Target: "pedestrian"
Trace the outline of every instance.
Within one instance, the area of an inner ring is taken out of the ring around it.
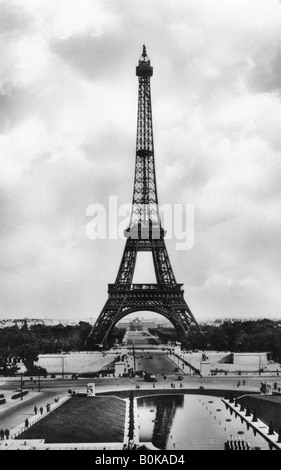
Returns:
[[[5,434],[7,441],[9,439],[10,433],[8,429],[5,430]]]
[[[34,411],[35,415],[37,415],[37,411],[38,411],[37,407],[35,404]]]
[[[29,421],[26,417],[25,424],[25,428],[27,429],[29,425]]]
[[[3,440],[4,440],[5,434],[4,430],[2,428],[0,431],[0,439]]]
[[[43,407],[41,405],[40,410],[41,415],[43,415]]]

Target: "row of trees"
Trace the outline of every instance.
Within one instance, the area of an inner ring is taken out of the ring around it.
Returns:
[[[16,323],[14,326],[0,329],[0,372],[6,372],[9,367],[10,358],[17,358],[22,360],[27,369],[31,370],[34,364],[38,359],[38,354],[52,354],[64,352],[77,351],[85,350],[85,342],[93,326],[87,322],[82,321],[77,325],[69,325],[65,326],[60,324],[55,326],[50,326],[42,324],[32,325],[28,328],[26,324],[20,329]],[[114,328],[111,335],[110,340],[112,346],[116,340],[122,341],[126,329]]]
[[[281,322],[264,319],[255,321],[226,321],[218,325],[201,325],[201,332],[195,327],[191,327],[189,336],[185,346],[187,349],[192,350],[196,349],[201,350],[229,351],[234,352],[272,352],[274,360],[281,362]],[[158,328],[149,330],[152,334],[156,334],[160,338],[161,342],[176,341],[178,340],[177,334],[173,328]]]
[[[22,360],[28,369],[31,369],[39,354],[48,354],[64,352],[85,350],[85,342],[92,328],[90,324],[82,321],[77,325],[62,325],[50,326],[42,324],[33,325],[28,328],[26,324],[20,329],[17,325],[0,329],[0,370],[6,367],[10,357],[16,357]],[[281,362],[281,322],[269,320],[259,320],[257,321],[226,321],[219,325],[202,325],[201,331],[192,326],[185,347],[190,350],[216,350],[236,352],[272,352],[274,360]],[[157,335],[161,342],[175,341],[179,340],[174,328],[154,328],[149,330],[153,335]],[[121,342],[126,330],[115,327],[110,338],[110,347],[117,341]]]

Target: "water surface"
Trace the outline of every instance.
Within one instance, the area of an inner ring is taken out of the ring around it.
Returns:
[[[151,442],[156,447],[160,449],[197,450],[224,450],[224,445],[230,435],[234,439],[243,439],[250,444],[252,448],[256,447],[262,450],[268,450],[268,443],[258,434],[255,436],[252,428],[247,429],[247,425],[228,411],[220,398],[216,397],[199,395],[163,395],[140,398],[137,400],[138,406],[140,442]]]

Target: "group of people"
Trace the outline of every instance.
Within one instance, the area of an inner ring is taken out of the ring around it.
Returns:
[[[231,436],[225,444],[225,450],[251,450],[249,443],[248,443],[243,439],[235,437],[235,439]]]
[[[41,406],[39,410],[38,409],[36,405],[35,404],[34,410],[34,414],[37,415],[40,411],[40,413],[42,417],[44,410],[42,406]],[[25,421],[25,426],[26,430],[28,428],[30,424],[28,418],[26,418]],[[46,406],[46,411],[49,412],[50,410],[51,405],[48,403]]]
[[[41,417],[43,414],[44,410],[42,406],[41,406],[39,410],[38,409],[36,405],[35,404],[34,410],[34,414],[37,415],[40,411]],[[30,424],[28,418],[26,418],[25,421],[25,426],[26,430],[28,428]],[[48,404],[46,406],[46,411],[49,412],[50,410],[50,406],[52,405]]]
[[[176,384],[172,382],[171,384],[171,388],[174,389],[176,388]],[[183,388],[183,384],[181,382],[179,388]]]
[[[237,387],[238,389],[241,385],[241,381],[238,381],[237,383]],[[244,379],[242,383],[244,387],[246,384],[245,380]]]
[[[175,383],[171,383],[171,388],[175,389],[176,388],[176,384]],[[140,385],[138,384],[136,384],[136,389],[140,389]],[[183,388],[183,384],[181,383],[180,382],[179,388]],[[155,388],[155,383],[153,383],[153,388]]]
[[[5,430],[1,429],[0,432],[0,439],[1,441],[7,439],[9,439],[10,435],[10,431],[7,429]]]
[[[9,439],[10,435],[10,431],[8,429],[4,430],[5,429],[1,429],[0,432],[0,440],[2,441],[6,439]],[[40,413],[42,417],[44,410],[42,406],[38,409],[36,405],[35,405],[34,409],[34,413],[36,416],[39,412]],[[30,424],[28,418],[26,418],[25,421],[25,426],[26,430],[28,428]],[[46,411],[49,412],[50,410],[51,405],[48,403],[46,406]],[[59,399],[55,400],[58,401],[58,400]]]
[[[41,415],[43,415],[43,411],[44,411],[43,407],[41,406],[39,410],[38,409],[36,405],[35,404],[34,410],[34,414],[37,415],[39,411]],[[49,405],[46,406],[47,409],[47,406],[51,406]]]
[[[277,391],[279,392],[277,393],[281,393],[281,388],[279,387],[278,386],[277,382],[275,382],[273,388],[274,386],[274,390]]]

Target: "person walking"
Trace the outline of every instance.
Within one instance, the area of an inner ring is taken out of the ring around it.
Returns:
[[[0,439],[3,440],[4,440],[5,436],[5,433],[3,429],[1,429],[0,432]]]
[[[6,429],[4,434],[5,434],[7,441],[9,439],[10,433],[8,429]]]
[[[41,405],[40,410],[41,417],[43,414],[43,407]]]
[[[25,428],[27,429],[29,425],[29,421],[26,417],[25,424]]]
[[[34,410],[34,414],[37,415],[38,410],[36,405],[35,404]]]

